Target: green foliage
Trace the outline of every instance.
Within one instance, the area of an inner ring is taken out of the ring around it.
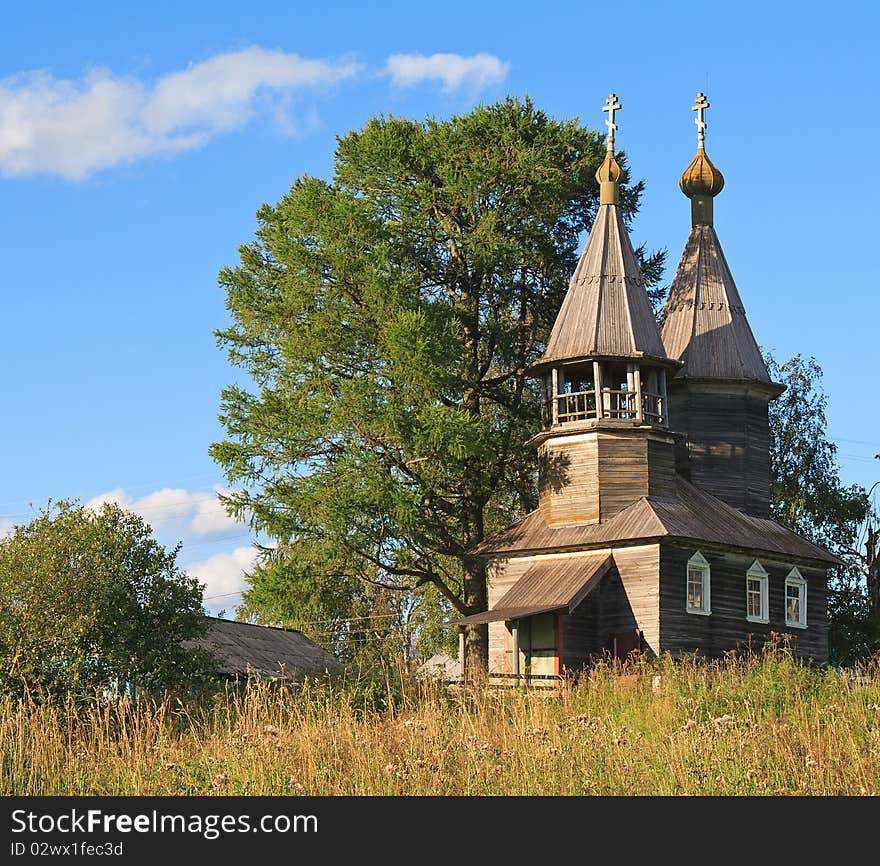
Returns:
[[[827,398],[821,386],[822,371],[814,358],[805,360],[799,354],[780,365],[769,355],[767,359],[772,379],[786,385],[786,391],[770,406],[772,512],[774,519],[846,559],[868,509],[867,493],[858,485],[844,486],[840,480],[836,445],[828,439],[826,429]]]
[[[204,630],[200,583],[181,572],[175,564],[177,550],[167,551],[152,539],[150,528],[136,515],[109,503],[96,513],[76,504],[62,502],[45,507],[28,525],[17,526],[12,534],[0,542],[0,692],[16,695],[72,694],[89,695],[101,690],[133,686],[143,689],[186,684],[200,671],[203,655],[180,645],[183,641],[199,636]]]
[[[832,661],[838,664],[851,664],[872,654],[880,645],[875,627],[870,621],[861,572],[862,560],[853,543],[869,511],[867,492],[859,485],[845,485],[841,482],[836,445],[828,439],[826,428],[827,397],[822,387],[822,371],[814,358],[804,359],[798,354],[781,365],[769,353],[765,357],[772,379],[786,385],[786,391],[770,405],[771,463],[771,514],[774,519],[837,555],[846,565],[831,570],[829,585],[830,652]]]
[[[601,137],[573,121],[554,121],[527,100],[508,99],[444,121],[378,117],[338,141],[332,182],[302,176],[278,205],[262,207],[255,241],[240,248],[240,264],[220,274],[233,324],[217,334],[232,363],[247,373],[254,387],[231,386],[223,390],[221,416],[228,437],[210,450],[238,491],[225,498],[229,508],[280,542],[277,552],[252,574],[243,612],[253,616],[288,615],[299,604],[316,613],[344,614],[363,602],[354,581],[407,593],[429,588],[464,614],[485,607],[484,565],[466,552],[482,539],[536,505],[536,452],[525,444],[539,426],[539,400],[526,371],[541,352],[574,267],[582,234],[591,224],[599,199],[594,173],[605,152]],[[636,211],[643,184],[624,184],[620,198],[628,218]],[[659,276],[663,253],[642,257]]]

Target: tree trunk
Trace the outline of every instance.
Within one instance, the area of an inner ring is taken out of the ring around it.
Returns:
[[[473,681],[485,679],[488,672],[488,624],[478,624],[476,625],[467,625],[465,631],[465,678]],[[468,609],[476,611],[485,611],[488,606],[487,582],[485,563],[475,558],[467,557],[464,562],[465,576],[465,592],[464,599]]]

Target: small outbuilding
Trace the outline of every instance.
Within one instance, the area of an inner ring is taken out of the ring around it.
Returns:
[[[188,642],[188,646],[204,649],[216,659],[215,674],[230,678],[254,676],[275,679],[297,679],[307,675],[316,675],[340,669],[340,663],[335,657],[316,644],[298,630],[265,626],[207,616],[208,630],[204,637]]]

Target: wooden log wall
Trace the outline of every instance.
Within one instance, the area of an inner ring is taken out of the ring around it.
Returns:
[[[769,517],[770,483],[768,397],[749,390],[748,384],[724,383],[707,386],[682,380],[670,383],[669,390],[671,424],[686,436],[687,466],[681,465],[678,470],[698,486],[734,507],[754,516]]]
[[[544,442],[539,447],[539,508],[546,524],[598,522],[599,516],[598,460],[597,433],[591,432],[571,436],[555,437]]]
[[[758,649],[770,636],[771,631],[790,635],[797,656],[825,665],[828,660],[827,586],[826,573],[819,569],[797,566],[807,584],[807,629],[791,627],[785,624],[784,597],[785,579],[795,564],[742,553],[716,552],[700,548],[711,569],[711,615],[690,614],[686,610],[686,588],[687,562],[698,548],[674,546],[666,543],[661,545],[660,566],[660,649],[675,654],[697,652],[708,657],[718,657],[727,651],[751,645]],[[769,603],[769,623],[763,624],[746,620],[746,573],[756,558],[768,573]]]
[[[515,558],[495,559],[490,562],[488,568],[488,604],[490,610],[528,569],[532,563],[531,558]],[[501,621],[488,623],[489,647],[489,673],[504,673],[505,638],[506,632],[505,623]]]
[[[539,509],[547,525],[596,522],[606,520],[639,499],[648,495],[670,497],[674,495],[675,460],[672,436],[665,433],[623,427],[548,439],[539,446]]]
[[[614,549],[614,565],[605,576],[599,586],[571,613],[564,616],[564,667],[571,672],[587,667],[592,659],[600,657],[609,649],[612,636],[632,632],[637,629],[642,631],[645,651],[656,654],[659,644],[659,545]]]

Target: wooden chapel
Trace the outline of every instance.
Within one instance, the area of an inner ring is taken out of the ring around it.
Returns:
[[[489,609],[457,621],[457,625],[488,623],[490,676],[542,681],[586,667],[599,656],[626,657],[630,652],[717,655],[746,646],[759,647],[773,632],[790,634],[795,653],[818,664],[827,664],[826,572],[839,561],[833,555],[770,519],[769,403],[785,389],[770,379],[713,225],[713,204],[725,181],[704,150],[706,97],[699,93],[695,105],[699,149],[679,182],[691,205],[692,227],[658,327],[618,204],[620,168],[614,157],[615,112],[622,107],[613,93],[606,102],[607,152],[596,176],[600,186],[600,207],[543,353],[531,370],[542,390],[542,427],[530,441],[538,449],[539,508],[483,542],[473,551],[489,560]]]

